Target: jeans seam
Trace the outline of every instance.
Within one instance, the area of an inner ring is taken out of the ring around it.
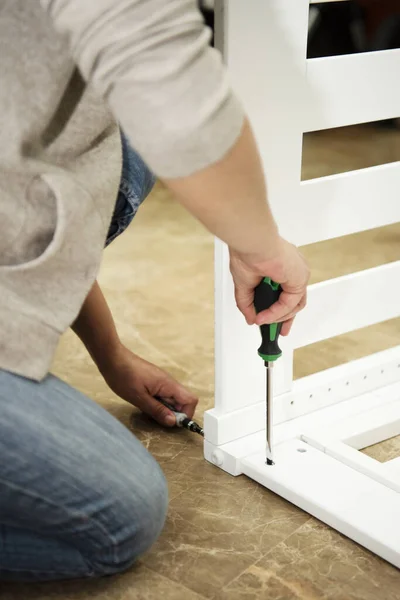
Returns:
[[[124,195],[126,199],[131,198],[133,197],[135,200],[139,200],[140,202],[140,197],[135,191],[132,186],[131,182],[129,180],[122,176],[120,183],[119,191]]]
[[[27,568],[23,569],[15,568],[10,568],[8,567],[4,568],[0,566],[0,576],[2,572],[4,573],[24,573],[39,574],[37,573],[46,574],[67,575],[73,577],[77,577],[76,571],[68,571],[70,570],[65,571],[60,569],[54,570],[39,569],[35,570]],[[95,571],[91,568],[85,571],[85,577],[95,576]]]
[[[89,519],[90,523],[98,528],[112,544],[113,552],[113,560],[114,564],[118,564],[117,557],[117,551],[118,545],[114,538],[100,522],[84,513],[79,511],[73,511],[55,503],[43,496],[33,493],[18,485],[8,481],[0,477],[0,482],[4,484],[10,488],[20,492],[21,494],[31,498],[40,500],[49,507],[55,506],[63,511],[67,517],[75,517]],[[2,523],[3,525],[7,525],[6,523]],[[94,537],[89,534],[89,537]]]

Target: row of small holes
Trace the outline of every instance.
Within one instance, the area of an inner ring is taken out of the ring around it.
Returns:
[[[350,384],[350,382],[348,380],[346,383],[346,386],[349,386]],[[309,397],[309,399],[311,399],[313,398],[313,394],[310,394]],[[332,388],[328,388],[328,392],[331,392]],[[382,369],[381,372],[381,374],[384,374],[384,369]],[[365,381],[367,379],[367,375],[365,375],[364,378]],[[398,363],[397,368],[400,368],[400,364],[399,365]],[[294,401],[291,401],[292,406],[294,403]]]
[[[304,453],[308,451],[304,448],[299,448],[297,451],[300,453]],[[310,394],[309,398],[311,399],[313,396],[313,394]],[[367,379],[367,375],[365,375],[364,378],[365,381]],[[385,373],[384,372],[383,368],[381,371],[381,374]],[[332,388],[328,388],[328,392],[330,392]],[[349,385],[350,382],[346,382],[346,385]],[[400,368],[400,364],[398,364],[397,367]],[[292,406],[294,402],[295,401],[291,401]]]

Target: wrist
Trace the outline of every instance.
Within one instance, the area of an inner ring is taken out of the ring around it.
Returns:
[[[283,275],[285,260],[285,241],[277,234],[268,246],[259,252],[241,252],[234,249],[230,248],[230,256],[232,261],[239,260],[242,264],[253,272],[262,276],[266,275],[276,277],[278,281]]]
[[[113,337],[104,341],[100,346],[90,347],[86,346],[89,352],[98,369],[105,379],[109,371],[113,371],[120,362],[120,358],[122,355],[125,348],[118,336]]]

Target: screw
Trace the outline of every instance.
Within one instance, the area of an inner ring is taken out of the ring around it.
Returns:
[[[221,466],[223,463],[223,453],[217,450],[213,452],[211,456],[211,461],[217,466]]]

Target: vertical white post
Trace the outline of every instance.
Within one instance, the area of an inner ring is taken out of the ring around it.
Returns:
[[[299,193],[300,183],[302,144],[302,124],[305,119],[304,111],[308,105],[305,79],[309,5],[309,0],[235,0],[223,1],[216,2],[216,43],[223,52],[233,85],[244,104],[258,142],[266,174],[269,200],[284,236],[290,222],[290,209]],[[257,327],[249,328],[235,306],[232,281],[229,271],[227,247],[217,240],[215,254],[216,314],[215,318],[216,392],[215,408],[218,414],[224,414],[262,401],[265,397],[265,376],[261,360],[257,355],[260,338]],[[292,385],[293,351],[289,341],[282,340],[284,354],[277,364],[275,380],[275,395],[290,391]]]

